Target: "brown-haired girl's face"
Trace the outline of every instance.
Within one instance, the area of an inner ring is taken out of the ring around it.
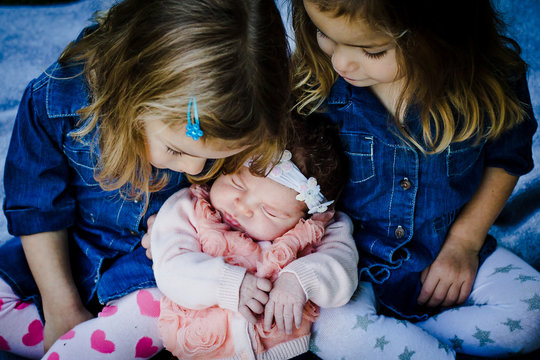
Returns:
[[[237,147],[234,141],[214,140],[206,140],[200,139],[196,141],[186,135],[185,125],[177,128],[169,126],[159,120],[145,121],[145,126],[148,157],[151,164],[156,168],[167,169],[192,175],[200,174],[203,169],[207,159],[216,159],[225,158],[239,153],[247,148],[247,146]]]
[[[307,13],[317,30],[317,40],[321,49],[331,57],[332,64],[336,72],[350,84],[357,87],[379,86],[385,84],[391,84],[398,79],[398,68],[396,57],[395,44],[389,36],[381,32],[374,31],[368,27],[367,23],[359,19],[350,20],[346,17],[335,17],[330,13],[321,12],[317,6],[308,0],[304,0],[304,6]]]

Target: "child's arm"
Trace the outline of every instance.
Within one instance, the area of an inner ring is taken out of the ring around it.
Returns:
[[[198,235],[193,224],[198,220],[194,217],[193,202],[189,195],[191,190],[185,189],[176,193],[163,204],[153,224],[150,237],[151,247],[151,253],[154,263],[154,272],[159,289],[174,302],[182,306],[193,309],[201,309],[216,305],[229,310],[238,311],[249,320],[253,320],[253,313],[262,313],[263,307],[266,303],[271,285],[269,281],[247,274],[243,267],[227,264],[222,257],[214,257],[208,254],[202,253]]]
[[[47,232],[26,236],[21,236],[22,245],[30,268],[41,295],[45,320],[44,333],[44,347],[46,352],[53,343],[62,335],[80,323],[93,318],[92,314],[85,308],[81,300],[73,279],[70,267],[66,229],[61,231]]]
[[[471,199],[463,208],[455,221],[450,228],[444,244],[434,262],[422,272],[422,278],[423,286],[418,299],[418,303],[430,306],[449,306],[463,303],[468,298],[475,279],[478,267],[478,254],[484,242],[489,229],[505,205],[517,182],[518,177],[509,174],[501,168],[487,167],[479,187]]]
[[[298,320],[299,309],[298,305],[301,301],[301,309],[308,299],[322,307],[337,307],[347,303],[356,289],[358,282],[358,254],[352,234],[353,228],[352,222],[348,216],[343,213],[337,212],[335,218],[335,222],[327,226],[321,244],[317,247],[316,252],[295,260],[283,269],[270,294],[269,304],[265,307],[265,325],[270,326],[272,322],[272,318],[276,318],[276,324],[281,331],[292,329],[293,320],[298,327],[301,322],[301,316]],[[280,279],[286,275],[287,279]]]

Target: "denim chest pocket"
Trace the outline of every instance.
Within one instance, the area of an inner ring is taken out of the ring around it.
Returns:
[[[94,172],[95,168],[94,164],[96,160],[92,155],[90,149],[86,147],[82,148],[75,147],[70,144],[63,144],[63,151],[69,161],[71,166],[78,175],[74,180],[75,184],[79,183],[79,185],[90,186],[100,186],[94,177]]]
[[[373,155],[374,145],[374,140],[373,136],[363,134],[341,133],[341,138],[345,146],[346,151],[345,152],[349,160],[350,174],[350,182],[355,183],[359,183],[367,181],[375,176],[375,171]]]
[[[480,144],[473,146],[471,141],[467,141],[459,143],[451,143],[446,152],[447,176],[449,177],[460,176],[468,172],[474,164],[479,158],[486,140],[483,140]]]

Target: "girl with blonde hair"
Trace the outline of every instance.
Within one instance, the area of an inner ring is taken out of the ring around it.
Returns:
[[[0,349],[32,358],[72,359],[82,355],[86,359],[101,359],[105,356],[116,359],[149,358],[163,347],[158,334],[156,305],[159,299],[151,266],[140,243],[149,216],[155,213],[169,196],[189,184],[187,180],[205,182],[222,170],[233,172],[255,153],[252,171],[260,172],[268,166],[272,154],[282,148],[288,126],[289,82],[288,50],[281,18],[272,0],[213,0],[155,1],[127,0],[116,4],[108,11],[97,15],[95,25],[85,29],[52,66],[29,84],[23,96],[15,124],[5,166],[5,212],[10,233],[15,237],[0,247]]]
[[[341,128],[341,137],[351,161],[351,176],[338,207],[352,217],[359,251],[361,284],[353,301],[341,309],[323,310],[314,327],[315,338],[312,348],[325,360],[334,358],[405,359],[447,359],[461,353],[484,356],[507,356],[517,352],[530,352],[540,347],[539,273],[517,256],[498,246],[488,232],[511,193],[519,177],[533,169],[531,145],[536,126],[526,82],[526,65],[519,55],[519,45],[504,35],[503,23],[489,0],[439,2],[416,0],[393,1],[389,0],[293,0],[293,22],[296,38],[294,85],[298,100],[296,107],[299,112],[326,111]]]

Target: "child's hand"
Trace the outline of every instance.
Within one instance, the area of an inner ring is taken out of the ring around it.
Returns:
[[[302,320],[303,308],[307,300],[303,289],[296,276],[291,273],[282,273],[274,283],[274,287],[270,293],[270,299],[266,305],[265,309],[264,324],[265,330],[269,332],[274,318],[279,331],[287,334],[291,334],[293,329],[293,320],[297,329],[301,326]]]
[[[246,273],[241,285],[239,293],[239,311],[247,320],[253,324],[257,322],[255,314],[262,314],[264,310],[264,305],[269,301],[268,293],[272,288],[272,283],[267,279],[257,277],[250,273]]]
[[[152,259],[151,246],[150,236],[151,232],[151,229],[154,223],[156,216],[155,214],[149,217],[147,221],[147,231],[143,236],[141,240],[141,244],[146,250],[146,255],[151,261]]]
[[[455,239],[449,234],[444,245],[433,263],[424,270],[421,275],[423,286],[417,300],[419,304],[424,304],[428,306],[433,307],[441,305],[446,307],[464,303],[467,299],[471,291],[476,275],[479,263],[477,250],[471,249],[464,245],[464,242]]]

